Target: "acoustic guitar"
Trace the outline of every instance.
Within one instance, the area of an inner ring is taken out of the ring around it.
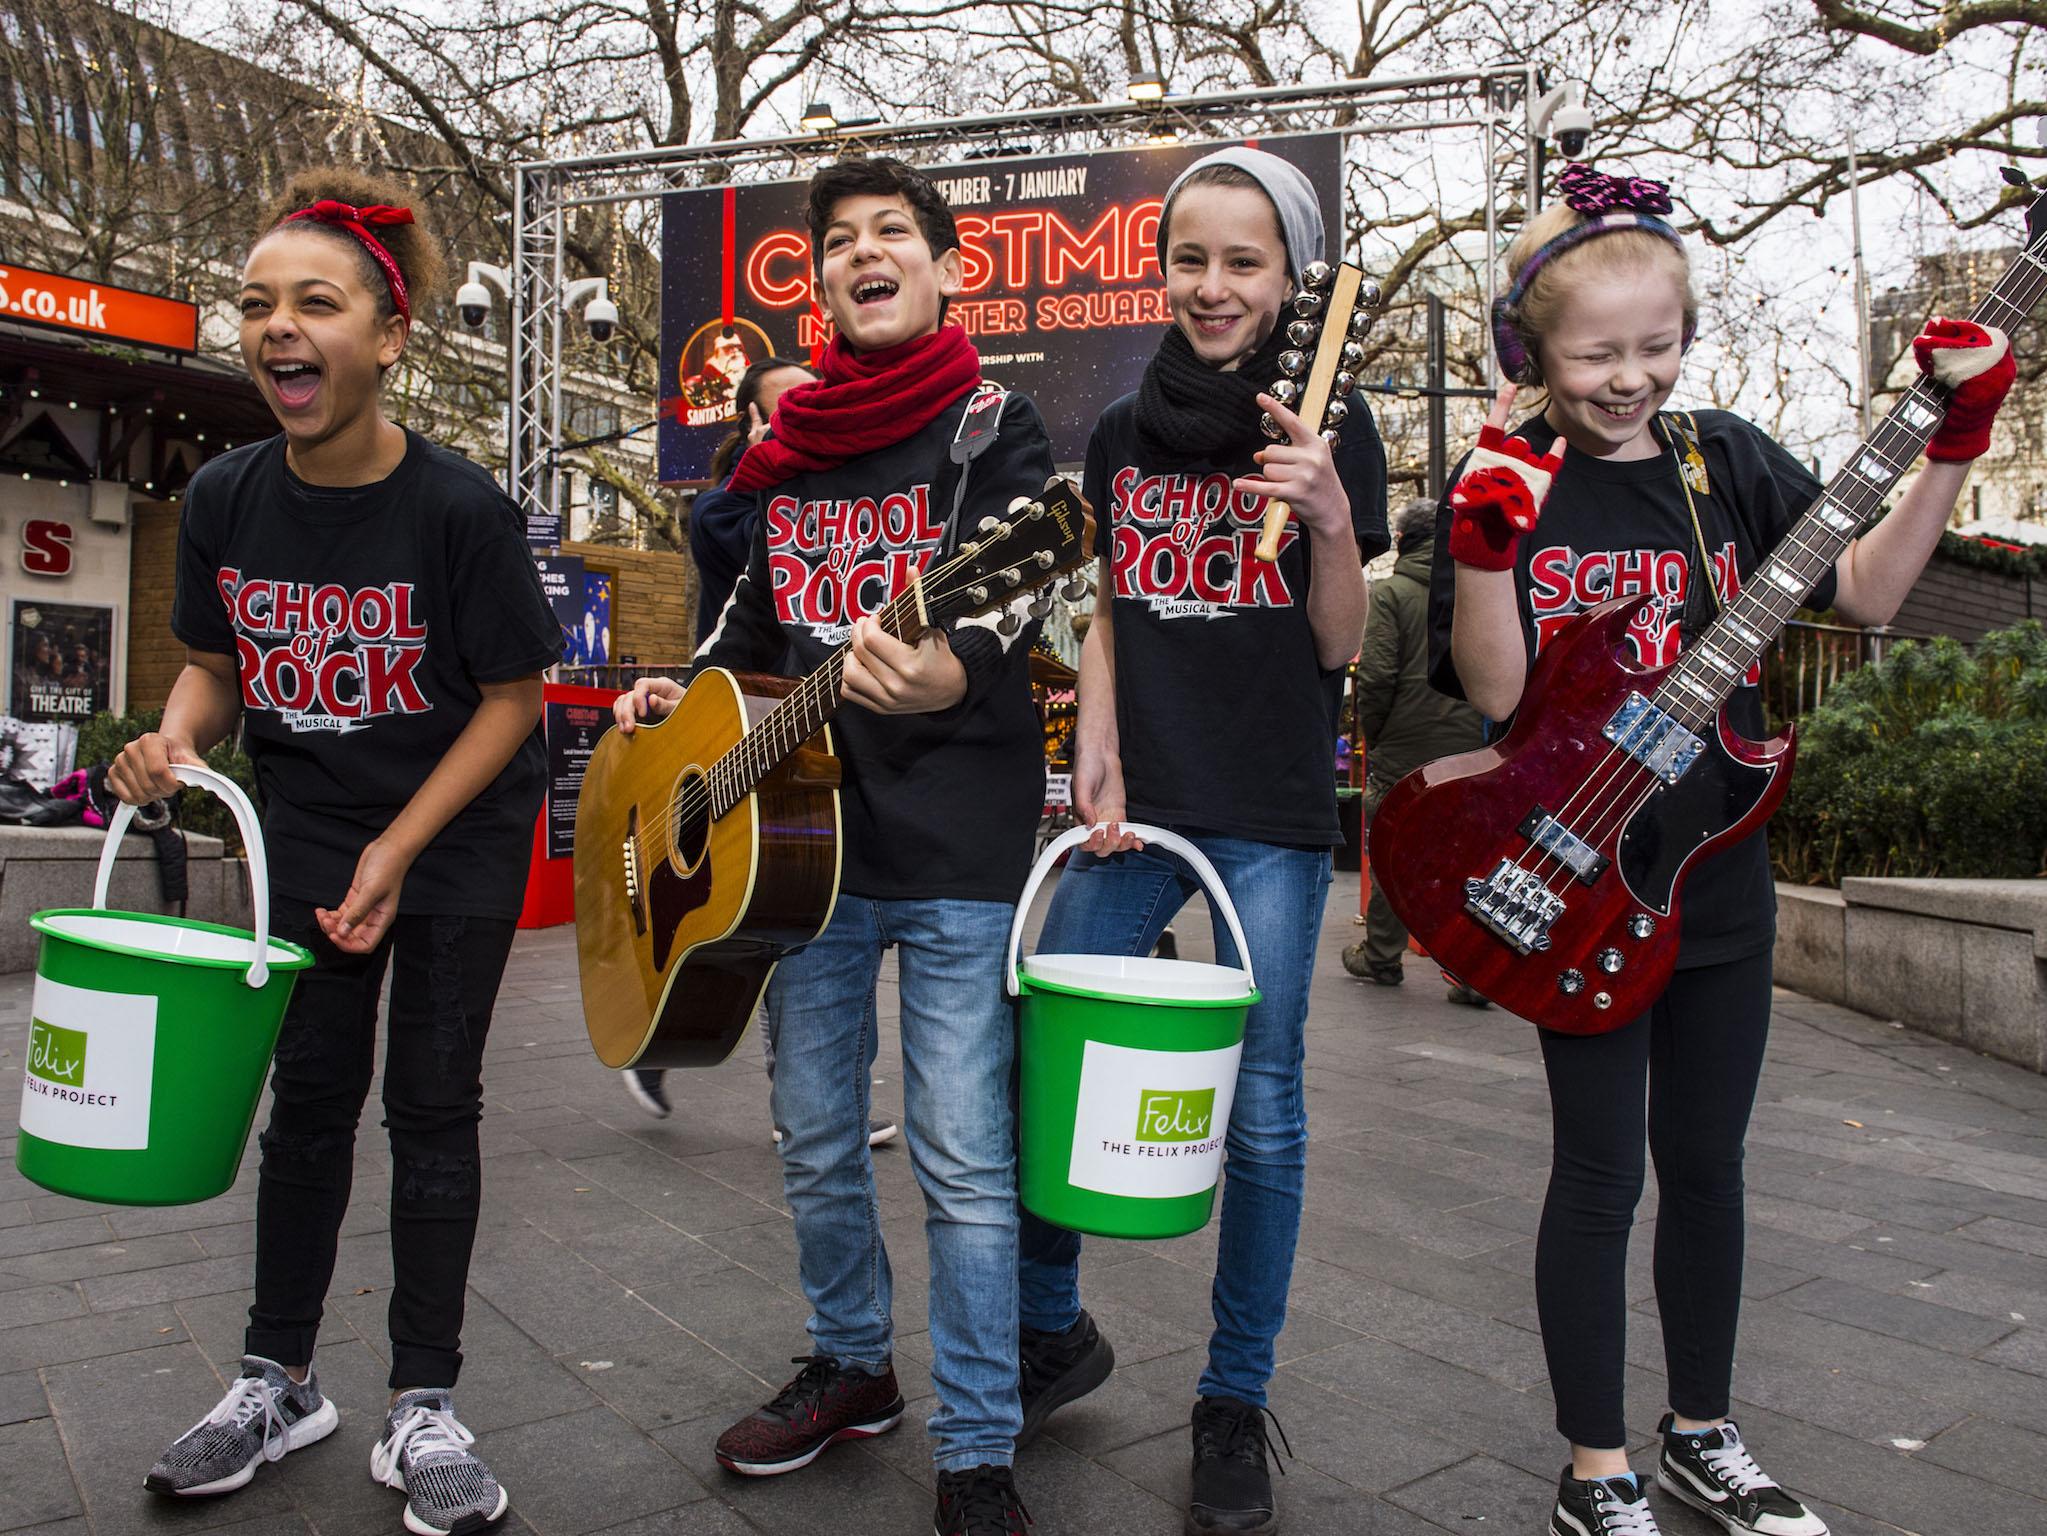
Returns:
[[[667,718],[602,736],[587,767],[577,813],[573,862],[579,968],[586,1026],[598,1057],[611,1068],[712,1066],[728,1058],[747,1027],[776,963],[823,932],[836,900],[840,868],[839,765],[827,726],[838,710],[847,645],[802,680],[703,669]],[[1055,477],[1041,495],[1002,519],[985,518],[976,536],[920,573],[874,617],[888,634],[913,644],[934,626],[994,610],[1084,564],[1093,551],[1093,519],[1079,494]],[[997,626],[1012,635],[1022,622],[1011,611]],[[1049,593],[1031,605],[1037,617],[1049,606]]]
[[[1756,743],[1737,736],[1726,718],[1725,703],[1927,443],[1945,413],[1945,388],[1921,376],[1710,624],[1668,667],[1644,668],[1634,661],[1627,628],[1653,597],[1617,597],[1577,616],[1546,644],[1533,664],[1514,723],[1500,742],[1424,765],[1387,792],[1368,837],[1371,875],[1402,922],[1444,969],[1501,1007],[1560,1033],[1598,1034],[1626,1024],[1648,1010],[1669,984],[1679,943],[1681,882],[1700,858],[1749,836],[1766,822],[1789,788],[1795,732]],[[2047,198],[2037,198],[2029,213],[2027,243],[1970,318],[2012,336],[2047,290]]]

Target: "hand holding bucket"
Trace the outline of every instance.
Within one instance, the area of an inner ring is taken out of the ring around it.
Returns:
[[[1242,968],[1141,956],[1039,955],[1018,961],[1020,942],[1032,900],[1060,854],[1091,837],[1093,828],[1074,828],[1047,846],[1027,882],[1013,922],[1005,979],[1010,994],[1020,996],[1020,1196],[1027,1210],[1054,1224],[1107,1237],[1156,1238],[1184,1235],[1205,1225],[1212,1212],[1248,1010],[1258,1001],[1247,940],[1226,889],[1209,860],[1189,841],[1165,829],[1131,824],[1147,845],[1181,857],[1196,871],[1236,945]]]
[[[297,972],[314,964],[310,951],[269,937],[269,893],[263,841],[253,806],[233,782],[201,765],[178,764],[172,768],[180,780],[210,790],[232,807],[247,851],[256,933],[188,919],[109,910],[106,905],[119,845],[136,812],[123,803],[110,823],[97,870],[93,907],[38,911],[30,921],[42,936],[22,1092],[17,1168],[25,1177],[59,1193],[104,1203],[167,1205],[197,1202],[223,1193],[234,1181]]]

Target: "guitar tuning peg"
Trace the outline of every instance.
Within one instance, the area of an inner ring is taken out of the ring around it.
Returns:
[[[1259,423],[1260,429],[1269,440],[1276,442],[1283,442],[1287,440],[1287,433],[1269,412],[1261,412]]]
[[[1000,526],[1000,520],[991,515],[982,517],[977,526],[977,530],[982,533],[989,533]]]
[[[1087,596],[1093,588],[1084,576],[1076,574],[1067,580],[1060,589],[1060,596],[1068,603],[1077,603]]]
[[[1049,616],[1052,606],[1052,598],[1049,592],[1042,592],[1028,604],[1027,610],[1033,619],[1041,621]]]
[[[1340,426],[1348,416],[1349,408],[1342,399],[1331,399],[1326,406],[1323,419],[1325,427],[1333,429]]]
[[[1299,317],[1308,318],[1318,314],[1324,307],[1326,295],[1310,290],[1296,294],[1291,302],[1294,313]]]
[[[1277,359],[1277,364],[1282,374],[1291,377],[1296,376],[1305,371],[1308,365],[1307,354],[1301,350],[1288,350],[1282,352]]]
[[[1347,370],[1340,370],[1332,378],[1332,393],[1338,397],[1346,397],[1355,389],[1357,381],[1356,374]]]
[[[1287,338],[1294,346],[1303,348],[1313,345],[1316,341],[1320,330],[1313,320],[1297,319],[1289,322],[1286,332]]]
[[[1299,387],[1290,377],[1275,381],[1268,393],[1283,405],[1292,407],[1299,393]]]
[[[1022,622],[1013,609],[1006,609],[997,623],[997,631],[1006,638],[1015,636],[1022,628]]]
[[[1333,280],[1336,271],[1328,262],[1316,261],[1308,264],[1301,273],[1303,285],[1307,288],[1317,290],[1327,288]]]
[[[1370,331],[1375,319],[1374,313],[1366,309],[1360,309],[1353,312],[1347,324],[1348,335],[1354,340],[1359,340]]]

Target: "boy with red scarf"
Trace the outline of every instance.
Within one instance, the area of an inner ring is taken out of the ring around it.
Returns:
[[[1043,793],[1042,744],[1025,668],[1032,626],[1003,635],[993,614],[904,645],[871,619],[944,544],[1042,490],[1053,469],[1048,437],[1030,401],[985,383],[966,332],[943,322],[947,299],[963,286],[954,216],[929,180],[899,161],[881,158],[834,163],[812,177],[807,214],[823,306],[838,333],[823,355],[820,379],[781,396],[770,436],[746,452],[730,488],[759,497],[760,521],[748,564],[697,664],[805,676],[850,639],[842,712],[833,729],[842,764],[842,889],[825,933],[777,969],[766,996],[774,1059],[772,1098],[813,1348],[782,1392],[718,1439],[717,1460],[742,1475],[768,1476],[806,1466],[832,1442],[891,1430],[905,1411],[891,1367],[891,1284],[867,1139],[870,1073],[877,1047],[875,987],[884,949],[897,947],[907,1142],[927,1207],[938,1536],[1012,1536],[1026,1525],[1010,1469],[1020,1417],[1014,1124],[1009,1092],[1015,1035],[1000,976],[1014,905],[1028,870]],[[621,730],[673,708],[680,687],[662,678],[641,683],[616,706]],[[969,463],[954,448],[981,439]]]

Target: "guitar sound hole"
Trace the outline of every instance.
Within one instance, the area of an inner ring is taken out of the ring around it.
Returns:
[[[675,862],[684,870],[694,869],[703,858],[707,845],[710,821],[709,788],[702,770],[690,769],[677,782],[671,818]]]

